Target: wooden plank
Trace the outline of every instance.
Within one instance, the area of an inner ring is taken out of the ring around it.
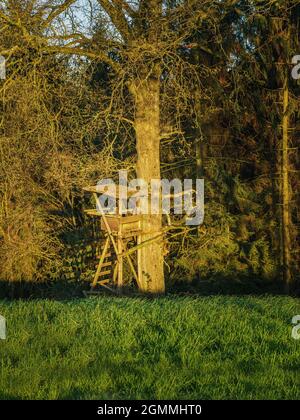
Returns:
[[[114,268],[113,277],[113,284],[116,284],[117,283],[118,269],[119,263],[117,262]]]
[[[137,251],[137,265],[138,271],[137,276],[138,274],[138,279],[137,281],[139,289],[142,290],[143,288],[143,277],[142,272],[141,255],[141,248],[138,248]],[[140,246],[142,242],[142,239],[140,235],[137,238],[137,246]]]
[[[119,228],[120,222],[119,217],[113,217],[115,218],[109,217],[107,217],[107,222],[112,232],[117,232]],[[107,225],[106,227],[105,222],[103,218],[101,220],[101,230],[102,230],[106,231],[107,229]]]
[[[107,271],[100,272],[98,275],[98,277],[102,277],[106,275],[111,274],[111,270],[107,270]]]
[[[139,220],[138,222],[129,222],[131,223],[126,222],[121,224],[121,226],[122,232],[126,232],[141,231],[141,228]]]
[[[123,239],[135,237],[141,234],[142,232],[142,230],[133,230],[129,232],[123,232],[122,237]]]
[[[97,284],[101,286],[105,284],[109,284],[111,280],[109,279],[106,279],[99,281]]]
[[[112,256],[112,254],[110,253],[106,253],[104,257],[104,258],[108,258]],[[97,258],[101,258],[102,254],[100,257],[98,254]]]
[[[119,257],[118,272],[118,276],[117,285],[120,289],[123,285],[123,258],[121,257]],[[123,251],[123,246],[121,237],[119,235],[118,239],[117,244],[118,242],[118,254],[121,255]]]
[[[108,261],[110,262],[104,263],[102,264],[102,268],[106,268],[111,267],[113,263],[111,262],[113,261]],[[98,267],[98,264],[96,264],[96,267]]]
[[[102,267],[108,267],[112,266],[112,261],[109,261],[104,263],[103,262]]]

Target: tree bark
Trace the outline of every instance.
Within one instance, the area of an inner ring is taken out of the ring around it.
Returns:
[[[281,223],[282,233],[283,275],[287,293],[289,293],[292,280],[291,269],[291,258],[290,251],[291,253],[290,228],[290,211],[289,206],[290,202],[289,183],[289,117],[288,112],[289,98],[288,75],[286,74],[285,76],[283,92],[283,120],[282,124],[283,129],[282,136],[282,167],[281,171],[282,179],[282,185],[281,189],[282,195],[282,219]]]
[[[137,160],[137,177],[142,179],[147,183],[150,191],[150,183],[152,179],[161,179],[160,164],[160,85],[159,76],[140,81],[136,81],[131,84],[130,89],[135,101],[135,115],[134,124],[136,136]],[[150,214],[149,210],[149,214],[143,216],[142,228],[143,232],[140,238],[141,243],[147,242],[148,243],[139,250],[138,260],[139,266],[139,276],[141,284],[141,291],[147,293],[160,294],[165,292],[163,252],[162,247],[162,214]]]

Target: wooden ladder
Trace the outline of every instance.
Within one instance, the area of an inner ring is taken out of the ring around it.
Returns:
[[[109,237],[107,237],[103,246],[101,255],[99,256],[100,260],[97,266],[97,268],[92,284],[93,290],[97,286],[104,286],[113,281],[114,274],[113,267],[115,263],[116,257],[115,259],[114,251],[111,246],[111,242]]]

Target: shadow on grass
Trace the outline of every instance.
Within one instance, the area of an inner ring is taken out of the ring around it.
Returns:
[[[204,279],[199,281],[195,280],[190,284],[182,282],[181,284],[171,287],[171,293],[190,295],[194,294],[203,296],[220,295],[234,296],[255,295],[263,295],[267,294],[274,295],[285,295],[284,283],[276,279],[272,280],[262,278],[246,276],[241,275],[241,276],[233,278],[232,276],[225,276],[208,279]],[[296,294],[298,290],[294,290],[294,294]]]
[[[216,279],[206,279],[194,281],[189,283],[181,281],[179,284],[171,284],[167,285],[167,292],[168,296],[212,296],[223,295],[227,296],[264,295],[285,295],[283,282],[255,278],[243,277],[234,279],[231,277],[224,277]],[[65,300],[71,300],[84,297],[84,292],[89,290],[90,286],[87,282],[75,281],[55,281],[40,283],[19,282],[17,283],[4,281],[0,281],[0,299],[14,300],[19,299],[25,300],[36,299]],[[135,288],[122,289],[122,295],[128,297],[152,298],[157,296],[142,295],[137,292]],[[115,295],[104,289],[99,289],[99,295],[108,296],[116,296],[120,297],[120,294]],[[300,291],[298,287],[292,294],[294,296],[300,296]]]

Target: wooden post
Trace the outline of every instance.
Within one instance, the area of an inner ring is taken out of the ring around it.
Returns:
[[[141,252],[141,248],[138,248],[137,251],[137,265],[138,271],[137,276],[138,274],[138,280],[139,288],[141,288],[143,283],[142,266]],[[137,244],[138,246],[141,245],[142,241],[141,235],[138,235],[137,240]]]
[[[120,290],[123,286],[123,258],[121,255],[123,251],[122,241],[121,237],[121,233],[119,230],[117,243],[118,245],[118,278],[117,285]]]

